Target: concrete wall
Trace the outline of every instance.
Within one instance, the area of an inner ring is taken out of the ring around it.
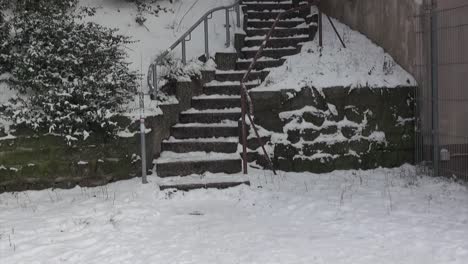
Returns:
[[[416,77],[415,60],[417,51],[416,48],[416,37],[414,33],[414,16],[420,13],[422,4],[417,3],[424,1],[408,0],[324,0],[322,3],[324,11],[331,16],[336,18],[348,25],[352,28],[359,31],[390,53],[397,62],[404,68]]]

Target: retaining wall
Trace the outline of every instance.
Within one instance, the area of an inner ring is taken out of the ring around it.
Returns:
[[[325,88],[321,91],[311,88],[304,88],[299,92],[285,90],[277,92],[251,92],[251,96],[255,106],[254,116],[257,124],[268,131],[274,132],[274,136],[267,136],[262,139],[267,141],[272,154],[275,165],[278,169],[286,171],[307,171],[319,173],[342,169],[367,169],[379,167],[396,167],[406,163],[413,163],[414,151],[414,87],[382,88],[365,88],[353,89],[346,87]],[[251,139],[249,149],[255,149],[250,154],[251,160],[255,160],[262,165],[266,165],[255,142]]]

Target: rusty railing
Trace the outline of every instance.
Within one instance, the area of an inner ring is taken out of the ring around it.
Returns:
[[[306,4],[302,4],[296,7],[294,7],[279,14],[278,15],[256,54],[251,63],[247,71],[240,82],[241,90],[241,102],[242,124],[242,141],[243,151],[242,155],[243,163],[243,173],[247,175],[247,133],[246,114],[254,131],[259,144],[261,146],[265,159],[269,163],[270,167],[276,176],[276,171],[270,158],[268,154],[262,141],[257,128],[253,120],[253,103],[248,93],[245,83],[248,79],[249,75],[254,68],[258,60],[261,56],[263,51],[271,37],[273,33],[276,26],[281,18],[288,14],[318,5],[321,0],[309,0]],[[320,36],[321,39],[321,33]]]

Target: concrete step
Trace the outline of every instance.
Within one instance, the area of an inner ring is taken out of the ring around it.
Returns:
[[[264,11],[269,10],[267,11],[277,10],[281,10],[285,11],[290,9],[294,7],[293,6],[292,2],[285,2],[287,1],[281,2],[277,2],[272,1],[268,2],[244,2],[243,4],[243,8],[244,12],[247,11]]]
[[[270,39],[267,43],[266,47],[269,48],[278,48],[294,46],[298,45],[300,43],[309,41],[309,35],[305,34],[306,35],[297,35],[288,37],[284,37],[280,38],[276,37],[270,38]],[[265,36],[255,36],[253,37],[248,37],[245,39],[244,46],[245,47],[260,46],[263,42],[265,38]]]
[[[208,84],[203,87],[203,93],[207,95],[219,94],[232,95],[240,95],[240,83],[238,82],[216,82],[216,81]],[[260,85],[260,80],[255,81],[246,83],[246,88],[249,89],[256,87]]]
[[[203,183],[205,182],[198,183],[176,184],[163,184],[159,185],[160,190],[171,189],[176,189],[182,191],[188,191],[198,189],[225,189],[235,187],[241,185],[247,185],[251,186],[249,181],[241,182],[219,182],[213,181],[215,182],[211,182]]]
[[[210,188],[223,189],[238,186],[243,184],[250,185],[250,182],[248,176],[240,175],[212,174],[214,175],[205,175],[203,176],[195,175],[183,177],[168,177],[160,179],[158,183],[160,190],[171,189],[175,189],[183,191],[188,191],[196,189],[206,188]]]
[[[165,151],[161,153],[161,157],[155,160],[156,170],[159,177],[182,176],[197,174],[202,174],[207,172],[214,173],[225,173],[229,174],[238,173],[241,171],[241,160],[239,154],[235,153],[231,154],[210,152],[211,153],[201,152],[177,153]]]
[[[265,49],[262,51],[261,56],[277,59],[284,58],[282,57],[294,55],[300,53],[300,47],[284,47],[286,48],[271,49],[273,48]],[[242,53],[246,59],[255,57],[259,49],[259,47],[251,47],[247,48],[242,48]]]
[[[185,111],[181,113],[179,118],[181,123],[219,123],[225,120],[237,121],[241,116],[241,108],[229,108],[224,110],[216,109],[210,109],[199,111],[192,109]]]
[[[182,140],[173,138],[163,141],[162,146],[163,151],[169,151],[178,153],[193,152],[216,152],[233,153],[237,151],[238,141],[238,137],[230,137],[228,138],[216,138],[194,139],[186,139]]]
[[[215,94],[211,95],[205,95],[194,97],[192,99],[192,106],[193,108],[202,110],[203,109],[217,109],[232,108],[239,107],[240,105],[240,94],[239,96],[235,95],[234,96],[230,95],[220,95]]]
[[[246,72],[247,71],[216,71],[215,78],[215,80],[220,82],[233,81],[240,81],[243,77]],[[247,80],[250,81],[256,80],[260,80],[262,81],[265,79],[269,72],[265,71],[252,71],[248,76]]]
[[[192,123],[184,124],[177,124],[171,128],[171,135],[178,139],[203,138],[208,138],[231,137],[238,137],[239,134],[238,123],[239,122],[236,121],[232,122],[228,122],[216,124]]]
[[[275,20],[261,20],[249,19],[247,22],[247,27],[250,28],[271,28]],[[291,19],[289,20],[284,20],[278,21],[277,25],[275,26],[278,28],[293,28],[305,22],[304,19]]]
[[[298,35],[305,35],[309,33],[309,31],[308,27],[297,27],[293,28],[275,28],[272,34],[272,37],[288,37]],[[247,28],[246,33],[248,37],[257,36],[265,36],[269,33],[270,29],[263,29]]]
[[[243,0],[242,3],[245,4],[266,3],[264,2],[269,3],[273,3],[271,2],[278,3],[291,3],[292,5],[292,0]]]
[[[248,12],[244,12],[244,14],[247,14],[248,19],[271,20],[276,19],[279,14],[283,12],[281,11],[273,11],[269,12],[255,11],[246,11]],[[299,12],[294,12],[283,15],[282,20],[285,20],[293,18],[300,18],[300,16]]]
[[[263,58],[260,58],[256,63],[254,67],[255,70],[262,70],[266,68],[270,68],[282,66],[286,59]],[[238,60],[236,63],[236,68],[240,70],[247,70],[251,63],[252,63],[252,59],[248,59],[246,60]]]

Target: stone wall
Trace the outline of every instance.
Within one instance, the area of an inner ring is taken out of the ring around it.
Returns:
[[[379,167],[394,167],[413,162],[414,152],[414,87],[384,88],[373,89],[365,88],[353,89],[342,87],[336,87],[320,90],[305,88],[299,92],[286,90],[278,92],[250,92],[255,108],[254,112],[256,123],[267,131],[262,133],[270,151],[276,167],[281,170],[288,171],[307,171],[319,173],[342,169],[367,169]],[[257,149],[250,153],[251,160],[255,160],[262,165],[266,165],[254,140],[249,140],[251,149]]]
[[[82,186],[97,186],[124,179],[141,176],[141,150],[139,128],[139,120],[133,120],[124,116],[119,116],[114,120],[122,128],[126,128],[126,132],[114,138],[104,135],[92,134],[85,140],[68,140],[62,137],[19,128],[15,129],[12,135],[0,134],[0,193],[8,191],[38,190],[48,188],[72,188],[77,185]],[[151,170],[153,159],[158,157],[161,151],[161,142],[169,137],[171,128],[178,120],[180,112],[190,108],[192,96],[200,94],[203,80],[212,76],[213,72],[203,72],[203,79],[193,79],[192,81],[175,83],[169,88],[178,100],[177,104],[160,105],[163,114],[146,118],[145,128],[149,129],[146,135],[146,144],[148,169]]]

